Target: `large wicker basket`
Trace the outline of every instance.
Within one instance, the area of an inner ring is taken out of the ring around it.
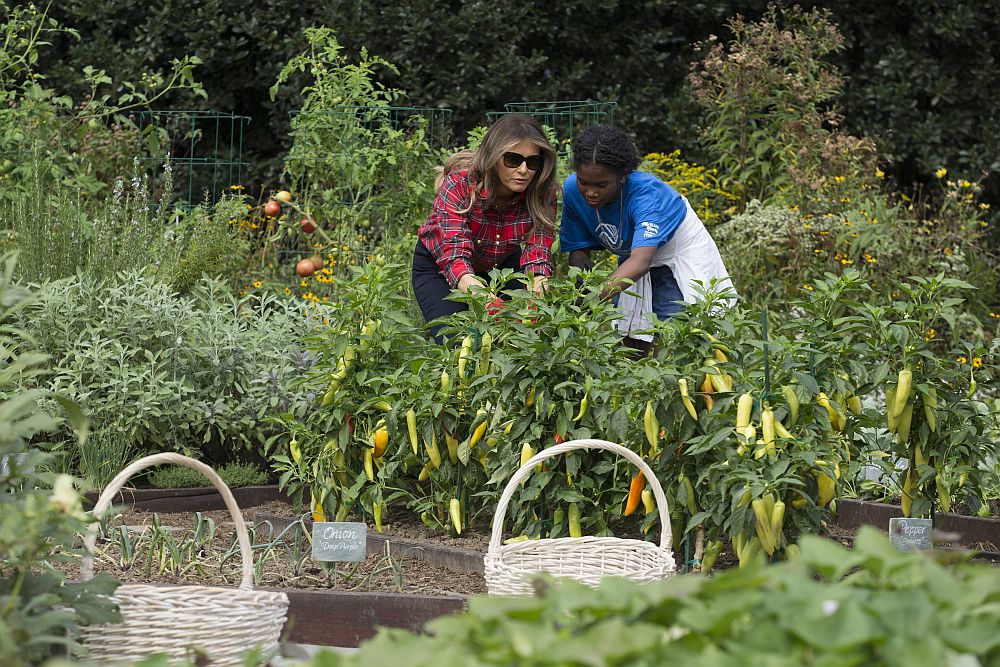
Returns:
[[[225,665],[242,665],[241,654],[256,647],[266,658],[276,653],[281,632],[285,622],[289,603],[285,593],[253,590],[252,580],[253,563],[248,532],[241,512],[229,488],[217,474],[206,464],[178,454],[162,453],[136,460],[117,475],[103,491],[94,508],[94,516],[101,516],[128,479],[137,472],[154,465],[170,463],[186,466],[204,474],[220,493],[234,521],[242,560],[242,579],[238,588],[177,585],[120,585],[112,597],[120,609],[123,623],[83,627],[83,642],[94,664],[104,665],[136,662],[155,653],[167,654],[173,658],[199,658],[198,664]],[[84,539],[88,553],[82,565],[82,579],[89,580],[93,575],[93,551],[97,536],[97,526],[95,522]]]
[[[644,583],[663,579],[675,573],[676,567],[673,556],[668,504],[661,486],[651,468],[636,454],[623,446],[601,440],[584,439],[570,441],[545,449],[526,462],[510,479],[501,496],[494,518],[490,543],[485,558],[485,578],[490,595],[520,595],[533,593],[532,578],[542,571],[554,576],[571,578],[590,586],[596,586],[604,576],[620,576]],[[539,462],[576,449],[603,449],[617,454],[627,459],[642,471],[654,495],[660,517],[661,531],[659,545],[640,540],[609,537],[550,538],[501,544],[503,524],[508,505],[515,491]]]

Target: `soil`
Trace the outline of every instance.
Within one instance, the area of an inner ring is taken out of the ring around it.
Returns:
[[[260,588],[289,588],[421,594],[475,594],[487,592],[482,574],[458,572],[410,557],[369,552],[363,563],[316,563],[310,557],[309,540],[301,539],[297,559],[293,532],[255,519],[260,514],[293,517],[292,505],[282,502],[273,502],[255,507],[241,508],[251,535],[254,558],[254,586]],[[99,540],[95,550],[94,571],[107,573],[123,583],[153,583],[237,586],[241,576],[241,564],[231,515],[225,510],[201,512],[215,523],[216,531],[211,547],[200,549],[194,558],[184,560],[182,572],[161,571],[148,545],[155,533],[151,528],[155,517],[161,526],[170,527],[177,544],[191,540],[195,527],[195,513],[155,513],[132,509],[115,514],[112,527],[127,526],[135,549],[135,560],[129,568],[120,566],[121,550],[117,541]],[[448,536],[435,535],[421,523],[395,522],[390,515],[384,527],[384,535],[442,543],[485,552],[489,539],[489,534],[473,534],[463,540],[451,540]],[[80,578],[80,565],[78,561],[56,565],[72,579]]]
[[[364,563],[321,564],[311,560],[308,540],[300,540],[300,556],[296,559],[293,529],[284,530],[265,519],[269,516],[293,517],[293,506],[284,502],[270,502],[256,507],[242,508],[254,544],[255,586],[261,588],[283,588],[423,594],[479,594],[487,592],[483,574],[459,572],[412,557],[369,552]],[[113,520],[113,527],[127,526],[136,548],[135,562],[126,569],[120,565],[121,552],[116,541],[99,540],[95,554],[95,572],[105,572],[124,583],[151,583],[221,585],[238,585],[241,574],[239,554],[235,547],[235,530],[227,510],[201,512],[215,523],[216,533],[210,548],[201,549],[197,556],[185,560],[184,572],[161,571],[148,549],[154,516],[162,526],[170,526],[178,544],[190,540],[194,530],[195,516],[192,512],[158,514],[134,509],[121,512]],[[409,512],[401,508],[397,512],[387,511],[383,531],[383,537],[413,540],[481,553],[486,553],[490,539],[489,526],[471,526],[457,539],[427,527]],[[849,547],[855,532],[830,526],[825,535]],[[736,567],[736,559],[728,544],[718,558],[714,570]],[[78,561],[58,566],[72,579],[80,578]],[[679,572],[684,564],[684,554],[678,543],[674,549]],[[975,546],[987,552],[998,550],[995,544]]]

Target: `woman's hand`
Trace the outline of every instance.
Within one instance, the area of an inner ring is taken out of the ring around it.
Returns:
[[[570,266],[575,266],[585,270],[591,270],[595,267],[589,250],[575,250],[570,253],[569,260]]]
[[[547,288],[548,276],[537,275],[532,277],[532,283],[530,289],[536,294],[540,294]]]
[[[462,275],[458,282],[457,287],[461,292],[466,293],[471,289],[486,289],[484,284],[473,272]]]

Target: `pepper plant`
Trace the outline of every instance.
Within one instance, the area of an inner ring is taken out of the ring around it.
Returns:
[[[907,298],[887,305],[872,304],[870,288],[853,269],[820,279],[784,312],[766,313],[733,303],[713,285],[705,286],[703,299],[656,327],[656,353],[644,357],[622,346],[613,325],[618,310],[599,297],[608,269],[553,278],[543,294],[506,286],[521,274],[495,271],[486,290],[453,296],[469,308],[440,321],[444,345],[429,340],[410,308],[401,267],[375,264],[359,267],[327,314],[342,325],[311,339],[320,359],[303,383],[323,398],[301,420],[282,415],[297,448],[274,456],[284,483],[309,488],[320,512],[342,517],[353,511],[370,516],[380,530],[385,503],[405,504],[429,525],[459,535],[471,524],[489,522],[506,481],[534,452],[565,440],[594,437],[623,443],[649,462],[670,501],[670,522],[676,541],[686,538],[707,570],[728,538],[744,564],[759,552],[776,559],[792,554],[798,534],[818,532],[834,510],[837,495],[851,491],[863,466],[875,458],[890,466],[910,457],[914,487],[925,495],[906,510],[927,514],[931,489],[978,489],[988,455],[996,449],[987,435],[993,419],[986,404],[969,396],[968,371],[918,333],[947,322],[958,302],[946,292],[962,286],[954,281],[926,280],[899,286]],[[510,539],[641,532],[654,540],[653,525],[661,519],[644,481],[627,462],[577,450],[540,466],[515,493],[507,512]],[[896,343],[910,348],[914,393],[926,402],[931,381],[936,384],[938,429],[914,418],[911,432],[928,443],[918,464],[912,446],[889,446],[884,428],[888,404],[883,389],[899,372],[890,360]],[[990,373],[979,369],[979,377],[992,384]]]

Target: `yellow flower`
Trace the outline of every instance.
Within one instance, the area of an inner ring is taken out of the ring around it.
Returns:
[[[982,367],[983,363],[983,361],[981,357],[977,357],[973,358],[972,363],[973,368],[978,368]]]
[[[814,289],[813,286],[807,283],[802,285],[802,289],[806,290],[810,290],[810,291]]]
[[[980,209],[986,211],[990,209],[990,204],[986,203],[980,203],[979,206]]]
[[[924,337],[925,341],[930,341],[936,337],[936,331],[932,328],[928,328],[926,332]]]
[[[300,281],[300,286],[302,287],[306,287],[308,284],[308,280],[304,279]]]
[[[1000,319],[1000,313],[991,312],[990,315],[991,318],[995,318]]]
[[[877,168],[875,170],[875,176],[880,179],[882,179],[885,177],[885,173],[881,169]]]
[[[966,357],[964,356],[960,356],[956,358],[956,361],[960,364],[966,364],[968,361]]]
[[[854,263],[852,259],[847,258],[842,258],[839,262],[843,265],[851,265]]]
[[[252,283],[252,284],[254,288],[258,289],[262,287],[262,281],[258,280],[257,280]]]
[[[949,256],[952,255],[952,251],[950,247],[945,247],[943,251],[944,254]]]
[[[962,179],[964,180],[959,181],[959,185],[964,188],[969,188],[973,185],[970,181],[966,180]]]
[[[284,294],[287,296],[291,295],[291,289],[287,287],[284,290]]]
[[[946,169],[942,167],[938,169],[935,173],[936,178],[940,179],[945,177],[947,174],[947,169]]]

